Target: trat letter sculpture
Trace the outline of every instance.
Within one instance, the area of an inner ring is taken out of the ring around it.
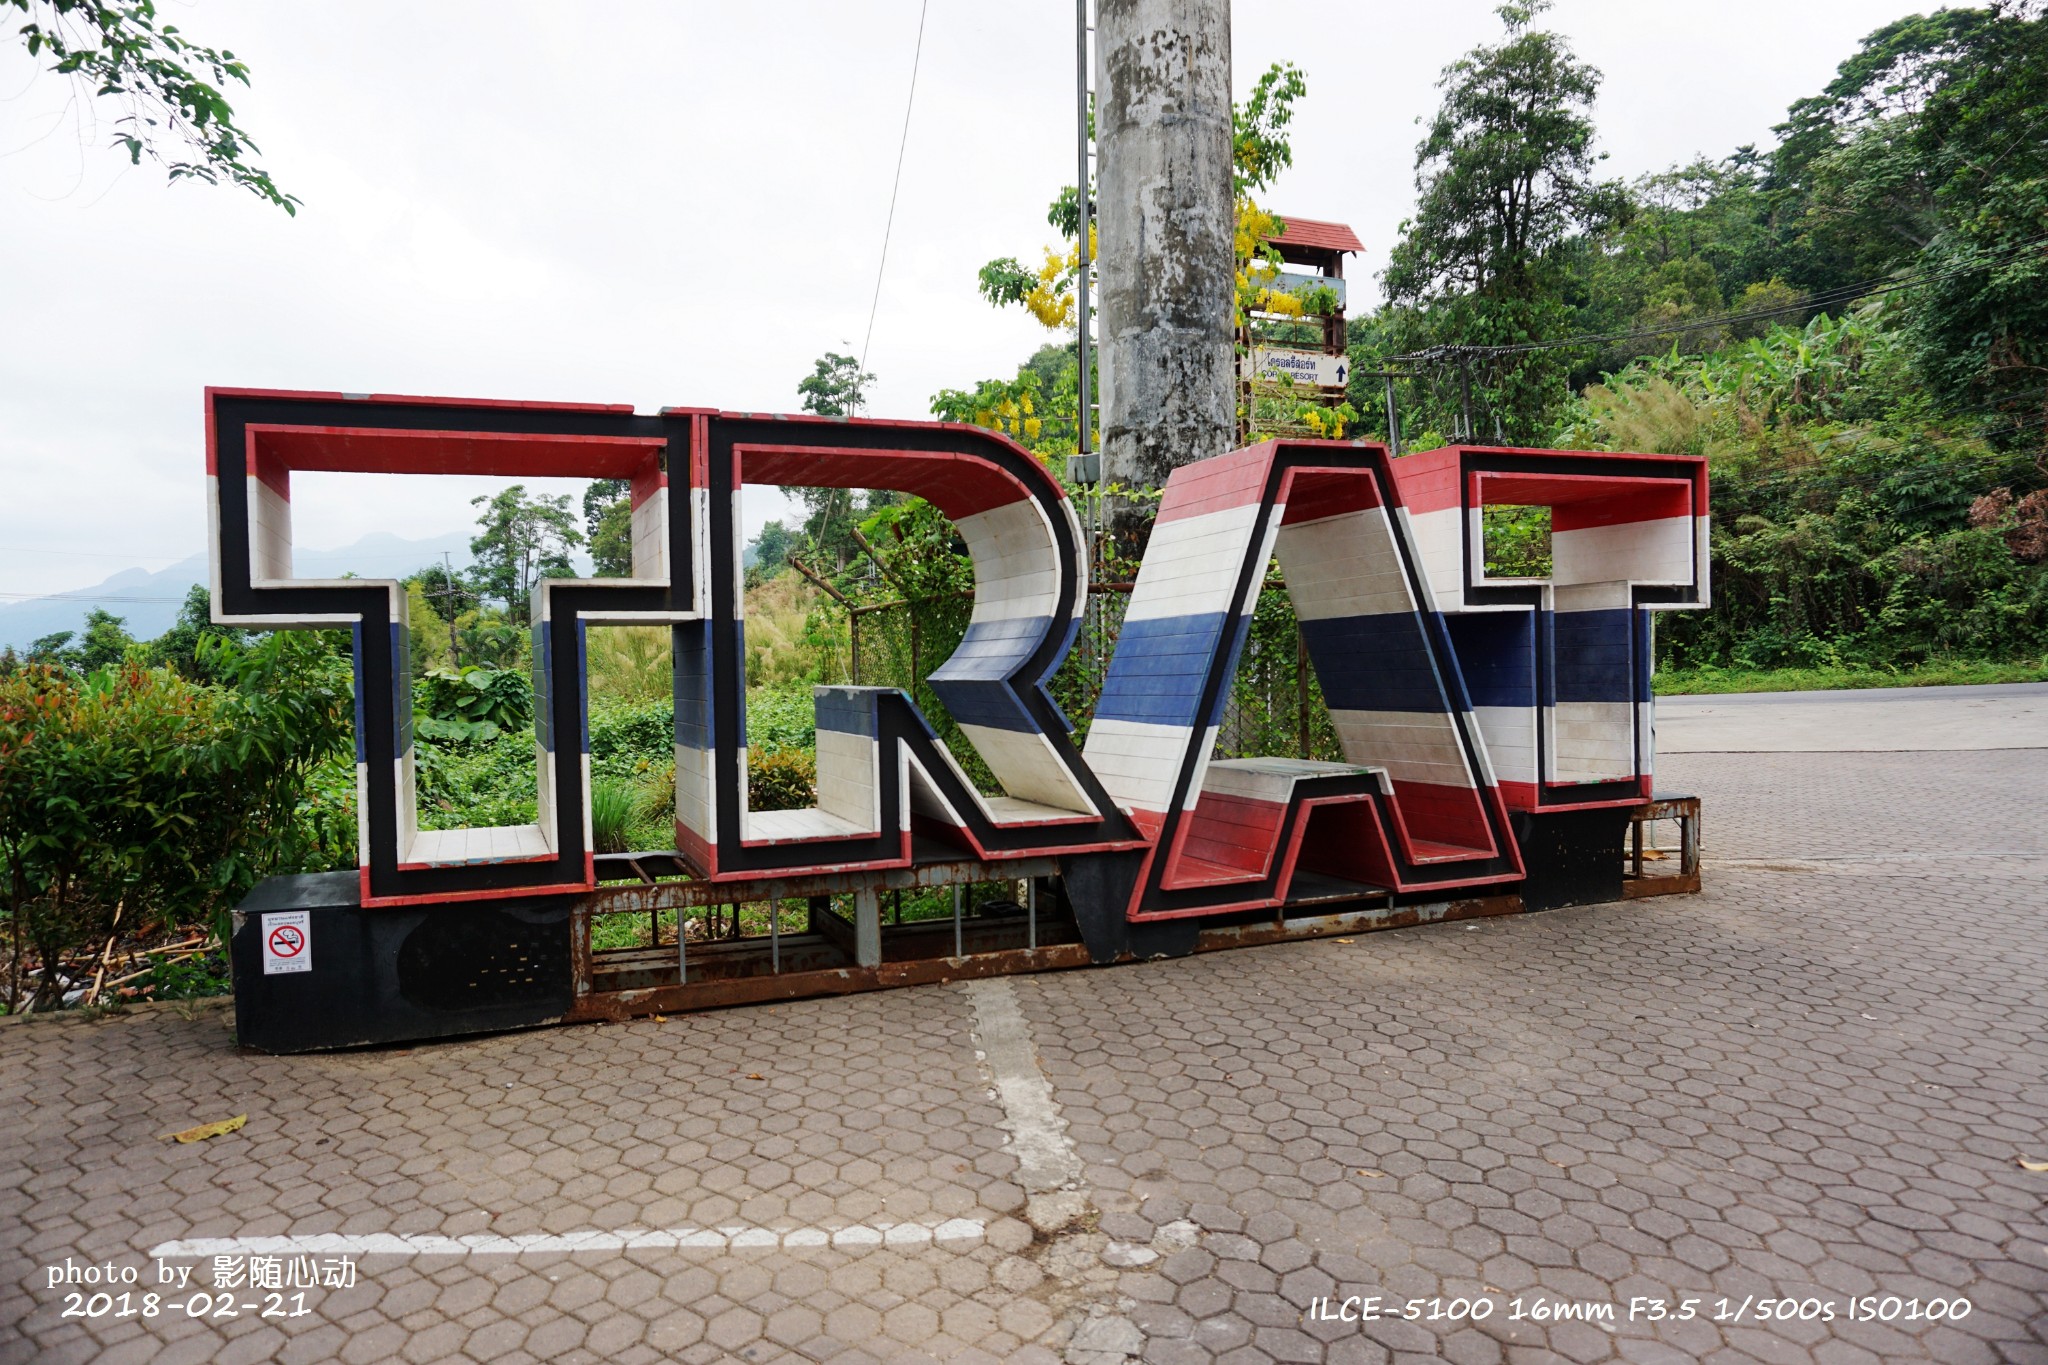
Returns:
[[[256,628],[348,628],[355,654],[358,870],[268,880],[239,908],[234,956],[240,1037],[254,1047],[290,1051],[1185,953],[1212,947],[1697,888],[1696,801],[1653,791],[1652,613],[1707,602],[1707,477],[1700,458],[1458,446],[1395,459],[1372,442],[1272,441],[1181,467],[1167,483],[1136,581],[1097,592],[1128,597],[1083,743],[1047,687],[1089,615],[1088,538],[1062,487],[1040,460],[993,432],[959,425],[218,388],[206,396],[215,619]],[[299,579],[292,570],[294,471],[620,478],[633,490],[630,577],[541,581],[532,603],[537,818],[526,826],[419,828],[406,593],[395,581]],[[991,781],[976,781],[909,694],[893,686],[816,688],[816,805],[803,810],[750,810],[740,498],[746,484],[898,490],[925,499],[949,519],[974,569],[973,609],[957,648],[921,678]],[[675,805],[672,849],[599,855],[592,839],[585,646],[589,630],[622,624],[665,627],[673,638]],[[1342,759],[1216,756],[1236,674],[1262,590],[1287,593]],[[1487,573],[1485,507],[1548,508],[1551,572],[1540,578]],[[643,931],[623,949],[597,929],[622,915]],[[291,964],[265,948],[280,924],[300,936]],[[1643,847],[1661,821],[1677,826],[1675,848]],[[941,912],[903,918],[901,895],[933,903]]]

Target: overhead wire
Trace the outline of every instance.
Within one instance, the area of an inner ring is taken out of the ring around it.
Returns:
[[[922,45],[930,0],[921,0],[919,17],[898,152],[868,320],[853,380],[856,410],[868,374],[867,367],[886,269],[888,253],[893,234],[893,223],[899,200],[902,173],[906,158],[908,135],[913,117],[918,76],[921,68]],[[821,550],[839,499],[829,496],[810,536],[810,548],[814,553]],[[845,513],[850,520],[853,515],[854,489],[841,489]]]
[[[929,0],[921,0],[920,13],[898,155],[873,294],[870,313],[864,338],[856,384],[861,382],[858,376],[865,374],[886,266],[889,245],[892,234],[914,105]]]

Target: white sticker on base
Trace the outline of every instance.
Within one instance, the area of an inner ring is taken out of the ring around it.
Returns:
[[[265,975],[309,972],[311,968],[310,953],[310,911],[301,911],[266,913],[261,915],[261,929],[263,944],[263,971]]]

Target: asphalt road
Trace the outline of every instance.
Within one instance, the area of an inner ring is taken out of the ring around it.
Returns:
[[[1940,687],[1662,697],[1657,705],[1657,747],[1660,754],[1730,752],[1883,752],[2034,749],[2048,748],[2048,682],[1970,687]]]

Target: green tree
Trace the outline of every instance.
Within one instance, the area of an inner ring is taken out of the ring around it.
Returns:
[[[1880,275],[1904,263],[1930,242],[1939,228],[1930,169],[1912,134],[1950,66],[1979,46],[1994,16],[1987,10],[1961,9],[1905,17],[1869,34],[1820,94],[1796,101],[1777,130],[1781,140],[1771,159],[1773,190],[1792,220],[1811,261],[1802,284],[1823,288]]]
[[[484,594],[504,602],[508,615],[521,626],[532,621],[530,599],[534,584],[544,577],[568,577],[574,575],[568,552],[582,542],[567,495],[528,496],[523,484],[515,484],[494,496],[480,495],[471,502],[484,508],[478,519],[479,533],[472,539],[473,577]]]
[[[453,622],[475,596],[458,572],[452,572],[446,563],[430,563],[419,568],[405,580],[408,585],[418,585],[433,614],[443,622]]]
[[[1275,62],[1260,77],[1246,101],[1233,106],[1233,163],[1235,192],[1241,199],[1255,189],[1265,189],[1276,175],[1293,165],[1292,148],[1286,131],[1293,118],[1295,103],[1306,96],[1305,75],[1291,62]]]
[[[1573,311],[1565,332],[1627,338],[1630,333],[1652,334],[1592,347],[1577,356],[1570,382],[1576,390],[1640,356],[1677,349],[1692,354],[1708,353],[1728,342],[1762,334],[1770,319],[1723,323],[1724,316],[1799,301],[1800,292],[1778,277],[1789,263],[1772,226],[1759,158],[1746,150],[1719,162],[1702,158],[1636,179],[1629,187],[1633,210],[1603,231],[1578,236],[1559,251],[1567,275],[1562,294]],[[1786,320],[1800,321],[1795,309]]]
[[[249,69],[230,52],[194,44],[175,24],[159,23],[154,0],[0,0],[0,11],[11,7],[23,16],[15,32],[32,58],[48,57],[50,71],[70,79],[81,101],[106,101],[119,110],[114,141],[138,165],[145,156],[164,167],[171,181],[189,178],[212,184],[231,182],[294,215],[302,200],[283,192],[252,157],[259,151],[222,93],[230,81],[249,84]]]
[[[94,608],[88,614],[83,635],[75,653],[75,663],[81,671],[89,673],[121,662],[136,642],[125,628],[125,618],[115,616],[101,608]]]
[[[888,504],[897,496],[885,490],[868,490],[863,496],[857,489],[788,487],[782,491],[807,509],[803,531],[808,556],[827,559],[835,569],[849,564],[860,553],[851,531],[860,514]],[[814,372],[796,385],[804,411],[824,416],[857,416],[865,406],[867,390],[876,376],[862,370],[854,357],[828,351],[814,363]]]
[[[860,369],[859,362],[852,356],[828,351],[816,361],[814,373],[798,383],[803,411],[826,416],[855,416],[864,409],[868,387],[875,381],[875,376]]]
[[[76,638],[76,631],[59,631],[38,638],[28,646],[25,658],[28,663],[64,667],[69,665],[75,656],[75,651],[70,648],[71,641]]]
[[[2037,428],[2032,444],[2048,451],[2048,446],[2048,228],[2048,17],[2040,7],[2001,3],[1943,65],[1925,109],[1912,128],[1912,145],[1925,161],[1940,225],[1920,260],[1933,279],[1913,302],[1908,328],[1922,370],[1943,396],[1956,405],[1987,405]]]
[[[779,519],[765,523],[749,548],[752,552],[754,566],[761,578],[773,577],[785,570],[788,556],[800,544]]]
[[[1260,75],[1246,101],[1233,104],[1233,174],[1241,296],[1249,286],[1243,275],[1263,230],[1284,230],[1284,225],[1251,203],[1252,191],[1265,189],[1276,175],[1293,164],[1288,130],[1296,102],[1306,96],[1306,77],[1292,62],[1276,62]],[[1075,292],[1078,286],[1080,209],[1076,186],[1064,186],[1048,207],[1047,221],[1061,236],[1061,246],[1043,248],[1044,263],[1034,270],[1012,256],[989,261],[978,272],[977,290],[995,307],[1022,306],[1051,331],[1070,329],[1076,325]],[[953,390],[934,398],[934,403],[956,400],[964,391]],[[1093,140],[1093,112],[1090,108],[1088,135]],[[1050,390],[1053,375],[1040,373]],[[982,390],[1005,381],[983,381]]]
[[[1820,94],[1793,104],[1773,161],[1775,190],[1810,262],[1800,283],[1865,280],[1893,273],[1932,277],[1907,295],[1907,326],[1924,379],[1950,407],[2001,412],[2007,438],[2048,425],[2048,252],[2040,245],[2048,235],[2048,16],[2039,0],[2001,0],[1987,7],[1907,16],[1870,33]]]
[[[149,660],[153,665],[170,667],[187,679],[210,682],[218,681],[209,671],[203,656],[202,641],[218,637],[244,643],[248,638],[245,632],[234,627],[218,625],[212,621],[210,590],[202,585],[194,584],[189,588],[175,624],[149,644]]]
[[[1444,97],[1416,154],[1418,206],[1381,277],[1399,323],[1393,340],[1406,347],[1512,347],[1558,334],[1571,318],[1564,300],[1566,243],[1625,217],[1630,203],[1621,186],[1598,178],[1591,109],[1602,77],[1594,67],[1578,61],[1562,35],[1532,27],[1549,0],[1500,5],[1506,41],[1478,47],[1445,69],[1440,84]],[[1427,405],[1439,426],[1470,403],[1478,426],[1490,415],[1510,441],[1539,439],[1563,394],[1568,357],[1540,351],[1486,353],[1480,364],[1453,352],[1456,368]]]
[[[596,574],[600,576],[627,577],[632,573],[632,511],[630,482],[622,479],[596,479],[586,489],[583,502],[585,529]]]

